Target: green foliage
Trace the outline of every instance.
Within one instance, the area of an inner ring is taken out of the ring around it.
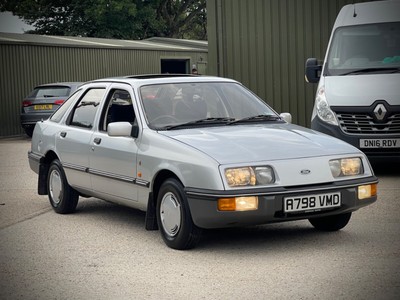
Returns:
[[[143,39],[156,36],[163,37],[198,39],[207,39],[206,26],[206,0],[3,0],[0,4],[0,11],[9,11],[36,28],[28,33],[68,36],[79,36],[124,39]]]

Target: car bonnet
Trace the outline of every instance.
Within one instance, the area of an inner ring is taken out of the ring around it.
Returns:
[[[159,131],[162,134],[199,150],[212,157],[221,164],[244,163],[248,162],[278,160],[330,155],[339,155],[360,152],[356,148],[338,139],[292,124],[277,124],[273,125],[265,124],[253,124],[249,125],[235,125],[216,127],[182,129],[178,130],[164,131]]]

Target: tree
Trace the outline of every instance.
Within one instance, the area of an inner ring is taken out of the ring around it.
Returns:
[[[198,1],[194,0],[190,1],[164,0],[159,1],[157,12],[157,17],[165,22],[163,35],[167,37],[181,38],[185,38],[207,39],[206,30],[206,0]]]
[[[143,39],[156,36],[163,37],[198,39],[207,39],[206,26],[206,0],[5,0],[0,3],[0,11],[10,11],[34,27],[29,33],[39,34],[69,36],[79,36],[124,39]]]

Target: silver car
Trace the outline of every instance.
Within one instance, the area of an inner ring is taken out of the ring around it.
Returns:
[[[280,115],[239,82],[225,78],[185,75],[144,75],[119,78],[110,78],[89,82],[83,85],[47,120],[38,122],[35,128],[28,157],[31,169],[38,174],[38,194],[47,195],[54,210],[58,213],[72,213],[76,208],[79,196],[94,197],[146,211],[145,227],[149,230],[159,229],[166,244],[173,249],[190,249],[198,243],[203,229],[251,225],[306,219],[317,229],[325,231],[336,231],[346,226],[353,212],[377,200],[377,180],[365,155],[354,147],[338,139],[290,123],[290,113]]]

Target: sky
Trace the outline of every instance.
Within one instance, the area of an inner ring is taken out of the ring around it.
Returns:
[[[13,16],[11,12],[0,12],[0,32],[15,33],[23,33],[28,30],[33,29],[33,27],[25,23],[20,19],[16,16]]]

